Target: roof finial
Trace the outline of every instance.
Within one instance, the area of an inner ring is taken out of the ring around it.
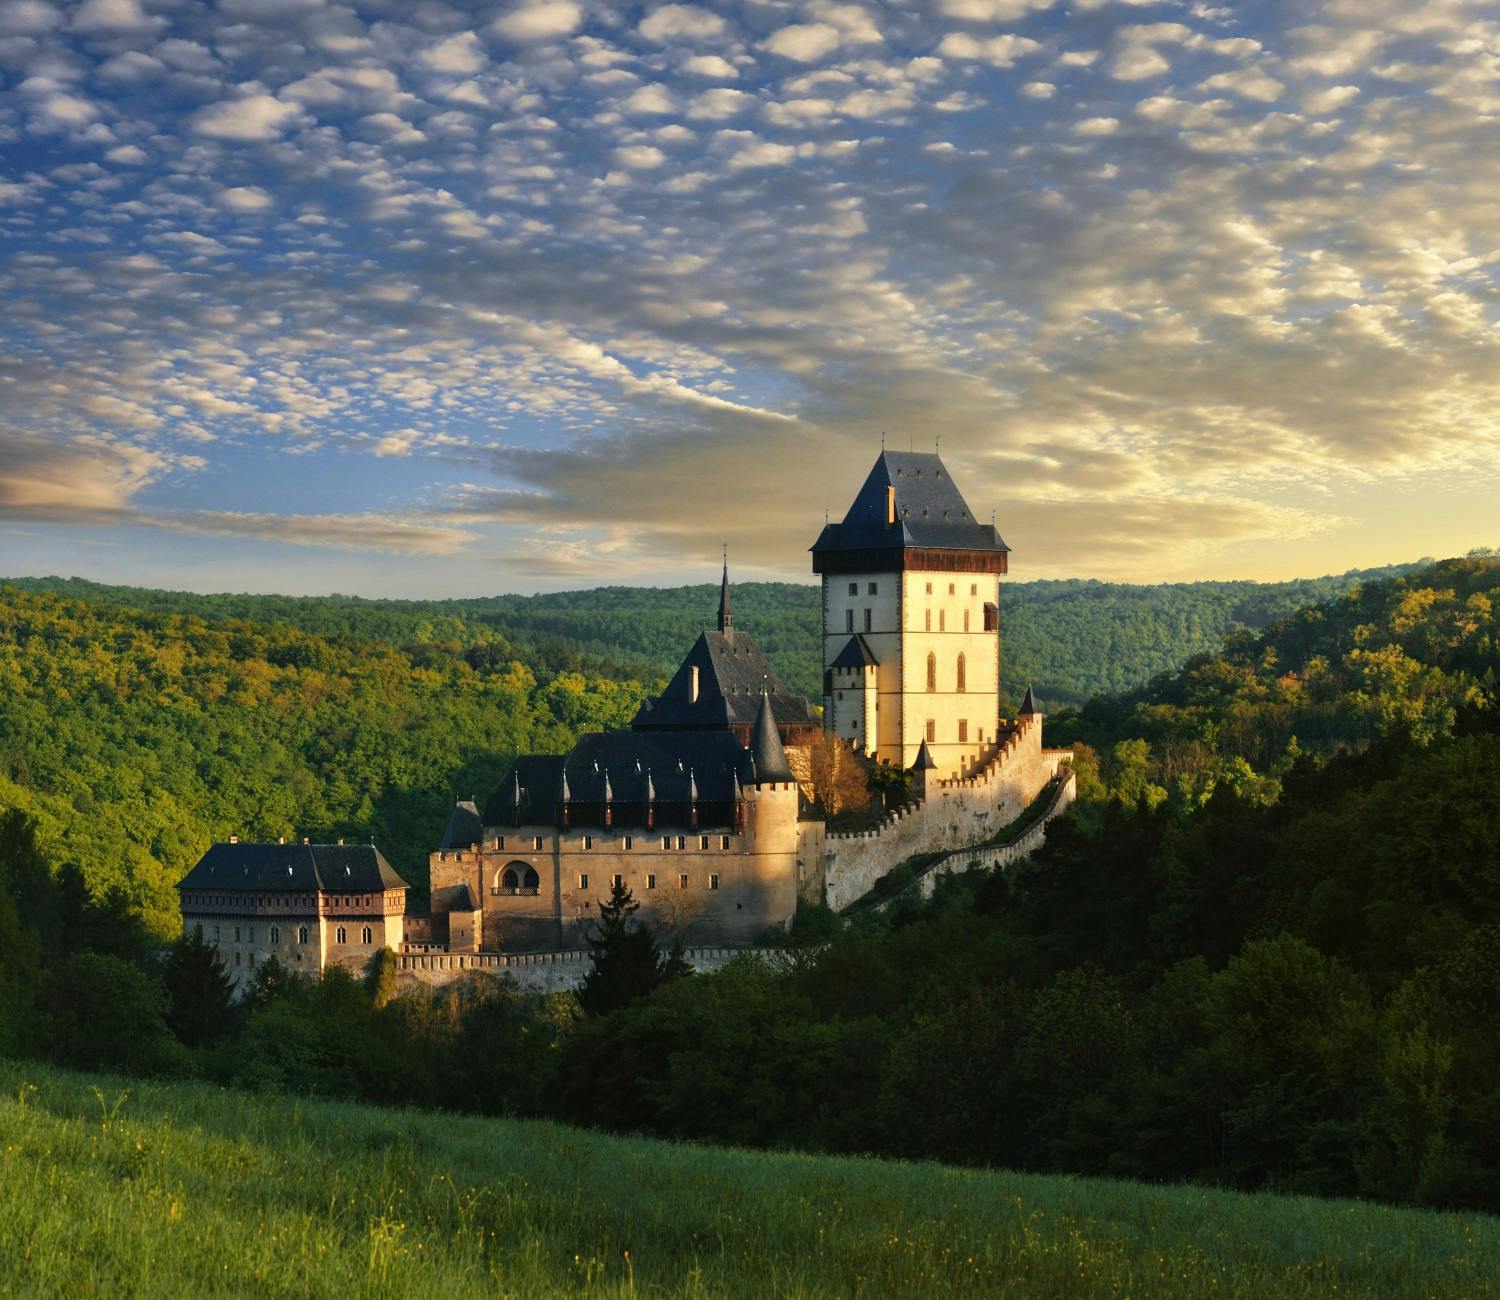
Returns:
[[[881,442],[882,454],[886,449],[886,431],[882,430],[881,433]]]
[[[940,446],[941,440],[940,435],[935,435],[935,454],[940,454]]]

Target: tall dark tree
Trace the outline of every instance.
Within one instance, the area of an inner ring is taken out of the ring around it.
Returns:
[[[163,977],[169,998],[168,1023],[183,1043],[191,1047],[204,1046],[228,1030],[232,1017],[233,981],[215,946],[205,940],[201,926],[196,926],[170,947],[163,969]]]
[[[634,918],[639,907],[630,889],[619,880],[613,884],[609,900],[601,905],[599,922],[587,934],[592,965],[578,993],[583,1011],[592,1016],[606,1015],[646,996],[667,980],[682,973],[687,968],[678,951],[666,956],[659,951],[655,928]]]

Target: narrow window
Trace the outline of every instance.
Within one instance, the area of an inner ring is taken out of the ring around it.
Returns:
[[[721,835],[721,849],[727,852],[730,848],[730,835]]]
[[[584,850],[591,850],[593,846],[593,838],[590,834],[583,837],[583,846]]]
[[[699,837],[700,847],[700,851],[707,851],[710,846],[710,837],[707,835],[702,835]]]
[[[308,928],[304,926],[298,928],[298,937],[297,942],[304,945],[308,943]]]
[[[863,617],[864,631],[868,633],[872,630],[872,610],[866,607],[863,612]]]
[[[939,631],[946,631],[946,610],[939,610]]]
[[[983,630],[989,632],[998,630],[998,606],[987,602],[984,608],[984,619]]]
[[[234,941],[238,944],[241,940],[241,931],[240,927],[235,927],[234,934]]]
[[[977,596],[978,592],[977,584],[971,584],[971,596]]]
[[[540,853],[543,849],[543,836],[533,836],[533,850]]]
[[[646,879],[646,886],[648,890],[654,890],[657,886],[655,873],[648,873]]]
[[[932,629],[932,613],[930,609],[925,611],[925,625],[924,630],[930,632]]]
[[[255,930],[252,926],[248,931],[248,943],[255,944]]]
[[[854,631],[854,613],[852,609],[846,609],[846,632],[851,633]]]
[[[336,929],[336,942],[341,945],[346,943],[346,928],[341,926]]]
[[[616,874],[611,875],[611,882],[612,886],[617,887],[622,884],[622,875]]]
[[[362,932],[362,943],[367,946],[372,944],[373,940],[373,932],[371,926],[364,926]]]
[[[852,597],[858,594],[858,582],[852,582],[848,584],[848,594]]]
[[[926,739],[930,742],[935,742],[935,720],[929,719],[926,722]]]
[[[503,851],[505,848],[505,836],[498,836],[496,839],[495,846],[497,850]]]
[[[967,720],[958,720],[958,740],[962,743],[966,743],[968,739],[968,725]]]
[[[270,929],[270,942],[274,945],[279,943],[279,927],[273,926]]]
[[[663,835],[661,842],[661,846],[663,850],[670,850],[671,846],[671,837],[667,835]]]
[[[867,594],[871,596],[878,594],[878,588],[877,583],[873,582],[868,583]]]
[[[955,584],[950,582],[948,589],[948,594],[951,596],[955,594]]]
[[[633,837],[629,835],[623,836],[623,847],[627,852],[633,848]]]
[[[963,629],[966,633],[970,631],[970,611],[966,608],[963,612]]]
[[[684,873],[679,875],[679,888],[687,888],[689,884],[689,878],[688,874]]]
[[[926,691],[931,692],[937,691],[937,667],[935,654],[929,652],[926,663]]]
[[[716,890],[719,888],[720,878],[718,874],[710,874],[709,881],[709,888],[712,890]]]
[[[685,836],[678,835],[677,839],[676,848],[679,850],[685,850],[686,844]]]
[[[956,690],[959,692],[966,692],[966,657],[962,652],[957,657],[956,674]]]
[[[580,873],[578,878],[579,884],[578,886],[580,890],[586,890],[589,886],[589,877],[587,873]]]
[[[933,595],[933,585],[930,581],[925,584],[925,594],[929,596]]]
[[[241,965],[241,954],[237,949],[235,953],[235,964],[237,967]]]

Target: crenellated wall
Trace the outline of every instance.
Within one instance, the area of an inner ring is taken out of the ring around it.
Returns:
[[[917,855],[964,848],[985,841],[1021,814],[1069,757],[1069,751],[1043,749],[1041,715],[1024,716],[977,768],[965,777],[931,781],[922,802],[894,812],[875,830],[861,833],[825,835],[821,845],[822,871],[806,873],[810,886],[819,886],[827,905],[839,911],[868,893],[878,879],[896,866]]]
[[[585,949],[571,949],[548,952],[515,954],[485,953],[453,954],[445,948],[408,944],[399,957],[400,978],[438,987],[476,974],[505,978],[532,992],[558,992],[579,987],[590,968],[590,953]],[[720,969],[736,957],[747,956],[757,960],[774,961],[791,955],[791,950],[738,946],[687,947],[682,955],[695,972],[704,973]]]

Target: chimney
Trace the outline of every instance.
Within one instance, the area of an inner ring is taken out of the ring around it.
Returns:
[[[896,495],[894,485],[888,485],[886,489],[886,525],[893,525],[896,521]]]
[[[699,696],[699,667],[695,665],[690,667],[689,691],[691,703],[697,703]]]
[[[284,836],[278,836],[278,845],[284,845],[285,841]]]
[[[302,845],[309,845],[309,837],[302,837]]]
[[[238,844],[238,836],[232,833],[229,837],[229,844]]]
[[[337,842],[339,846],[344,845],[344,841],[343,837],[339,837]]]

